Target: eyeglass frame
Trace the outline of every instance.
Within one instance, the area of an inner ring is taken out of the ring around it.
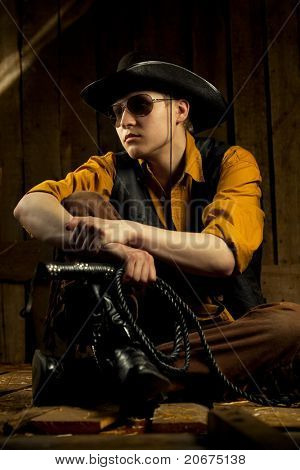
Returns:
[[[125,103],[116,103],[111,106],[109,111],[107,111],[106,115],[112,122],[115,121],[115,123],[113,123],[114,127],[120,127],[120,125],[116,126],[118,119],[113,108],[114,106],[119,105],[122,111],[120,115],[120,122],[125,109],[127,109],[130,114],[136,117],[144,117],[148,115],[152,112],[153,108],[153,104],[156,102],[169,101],[174,101],[174,98],[152,98],[149,94],[145,93],[138,93],[135,95],[131,96],[127,99]],[[127,106],[127,104],[130,99],[140,95],[142,96],[146,96],[150,98],[152,102],[152,107],[150,111],[146,114],[136,114],[129,110]],[[113,112],[114,114],[111,113]]]

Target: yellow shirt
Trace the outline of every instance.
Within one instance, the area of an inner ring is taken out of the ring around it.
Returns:
[[[203,214],[204,233],[212,234],[223,239],[230,247],[235,255],[237,271],[241,272],[245,270],[249,263],[254,252],[262,242],[263,236],[264,214],[260,207],[261,189],[261,175],[256,161],[252,154],[240,146],[231,146],[226,152],[222,160],[220,177],[216,194],[212,202],[204,209]],[[105,200],[109,200],[113,187],[116,174],[116,155],[110,152],[103,156],[94,156],[74,171],[67,174],[66,178],[60,181],[47,180],[32,188],[29,192],[44,192],[52,194],[60,201],[77,191],[91,191],[99,193]],[[190,200],[192,181],[204,182],[201,155],[191,134],[187,132],[187,142],[185,156],[185,169],[179,181],[173,186],[171,196],[172,218],[177,231],[186,231],[186,209]],[[155,208],[162,224],[166,226],[161,198],[164,191],[146,163],[139,162],[144,165],[147,174],[146,183]]]

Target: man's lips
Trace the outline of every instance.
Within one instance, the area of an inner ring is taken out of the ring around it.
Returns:
[[[141,137],[140,135],[131,133],[129,135],[128,133],[125,137],[125,142],[129,141],[128,140],[137,138]]]

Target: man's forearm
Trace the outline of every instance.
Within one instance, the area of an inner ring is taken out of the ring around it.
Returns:
[[[67,248],[70,233],[66,230],[65,226],[73,217],[67,212],[55,197],[49,194],[40,192],[36,192],[25,195],[14,210],[14,214],[22,226],[34,237],[40,240],[61,248]]]
[[[191,233],[171,231],[141,224],[131,223],[132,233],[129,244],[147,251],[156,257],[171,264],[174,263],[185,271],[200,275],[217,276],[228,276],[233,272],[235,264],[234,254],[223,240],[213,235],[201,233]]]

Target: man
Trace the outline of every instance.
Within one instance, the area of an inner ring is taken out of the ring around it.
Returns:
[[[202,78],[184,68],[166,62],[149,60],[136,54],[129,54],[121,60],[117,72],[86,87],[82,93],[83,99],[94,108],[112,118],[125,152],[117,155],[110,152],[101,157],[94,157],[59,182],[46,181],[31,189],[19,203],[15,210],[15,215],[22,225],[35,237],[64,250],[90,256],[92,260],[101,260],[106,255],[125,261],[124,281],[145,285],[156,280],[156,270],[182,295],[203,322],[208,342],[222,371],[233,381],[245,385],[253,384],[258,376],[291,365],[299,349],[300,329],[300,306],[287,302],[264,305],[259,283],[259,271],[264,215],[260,205],[261,191],[261,176],[255,159],[249,152],[238,146],[229,147],[209,139],[195,139],[187,129],[190,122],[195,132],[218,125],[226,115],[226,105],[218,90]],[[162,351],[169,351],[168,323],[164,324],[162,304],[154,309],[154,302],[148,297],[141,319],[149,329],[156,323],[157,340]],[[192,346],[191,361],[187,377],[199,384],[211,374],[198,336],[193,332],[190,336]],[[158,382],[157,391],[164,390],[168,384],[147,358],[139,356],[140,371],[147,370],[151,378]],[[165,328],[164,334],[159,330]]]

